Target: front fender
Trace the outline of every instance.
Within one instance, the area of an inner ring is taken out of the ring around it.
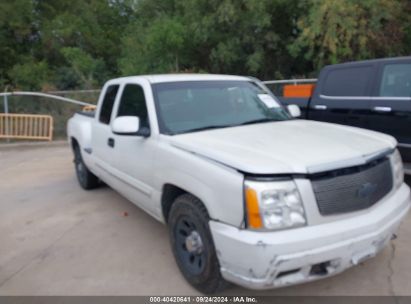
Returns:
[[[243,192],[243,175],[235,170],[210,160],[165,144],[160,146],[156,158],[154,171],[156,183],[156,188],[160,194],[165,184],[172,184],[199,198],[206,207],[211,219],[229,224],[240,228],[244,219]],[[158,206],[161,206],[161,198],[159,202]]]

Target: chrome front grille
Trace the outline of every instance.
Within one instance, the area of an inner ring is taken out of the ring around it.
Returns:
[[[311,182],[316,198],[319,210],[322,215],[330,215],[356,211],[368,208],[377,202],[390,192],[393,186],[393,178],[389,158],[385,157],[374,161],[365,165],[337,170],[315,175],[311,177]]]

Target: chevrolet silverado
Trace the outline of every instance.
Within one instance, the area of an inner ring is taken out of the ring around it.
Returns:
[[[68,121],[68,137],[74,153],[75,168],[79,184],[85,189],[95,188],[102,181],[158,220],[167,225],[173,254],[181,273],[192,286],[205,293],[218,292],[230,282],[249,288],[258,289],[273,288],[306,282],[331,276],[376,255],[391,239],[410,207],[410,190],[404,182],[402,163],[395,138],[374,131],[328,123],[296,119],[301,113],[296,105],[281,106],[278,100],[262,83],[254,78],[223,75],[172,74],[125,77],[111,80],[104,85],[95,113],[77,113]]]

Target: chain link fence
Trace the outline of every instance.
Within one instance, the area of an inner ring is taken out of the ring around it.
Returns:
[[[27,95],[13,95],[3,96],[3,101],[0,106],[0,112],[5,113],[43,115],[49,115],[53,117],[54,123],[54,127],[53,138],[56,140],[66,139],[66,128],[67,120],[76,112],[82,110],[85,104],[76,104],[57,99],[57,98],[61,97],[83,102],[87,104],[96,104],[97,102],[100,90],[80,90],[78,91],[57,91],[47,92],[47,94],[53,95],[56,97],[35,96],[29,94],[31,93],[27,91]],[[43,94],[41,93],[37,93],[33,92],[33,94]],[[5,139],[1,139],[1,141],[5,141]]]

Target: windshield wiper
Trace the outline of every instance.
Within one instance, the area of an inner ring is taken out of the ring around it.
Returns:
[[[219,125],[213,125],[196,128],[188,130],[182,132],[174,133],[173,135],[177,134],[181,134],[194,132],[201,131],[216,129],[224,128],[233,127],[244,125],[260,123],[267,122],[279,121],[279,120],[267,118],[262,118],[264,119],[258,119],[244,122],[239,124]]]
[[[269,122],[278,121],[280,121],[275,119],[269,118],[262,118],[264,119],[259,119],[247,121],[239,124],[237,125],[246,125],[260,123]]]
[[[180,134],[193,132],[209,130],[214,129],[224,128],[237,126],[235,125],[212,125],[210,126],[206,126],[192,129],[177,133],[175,134]]]

